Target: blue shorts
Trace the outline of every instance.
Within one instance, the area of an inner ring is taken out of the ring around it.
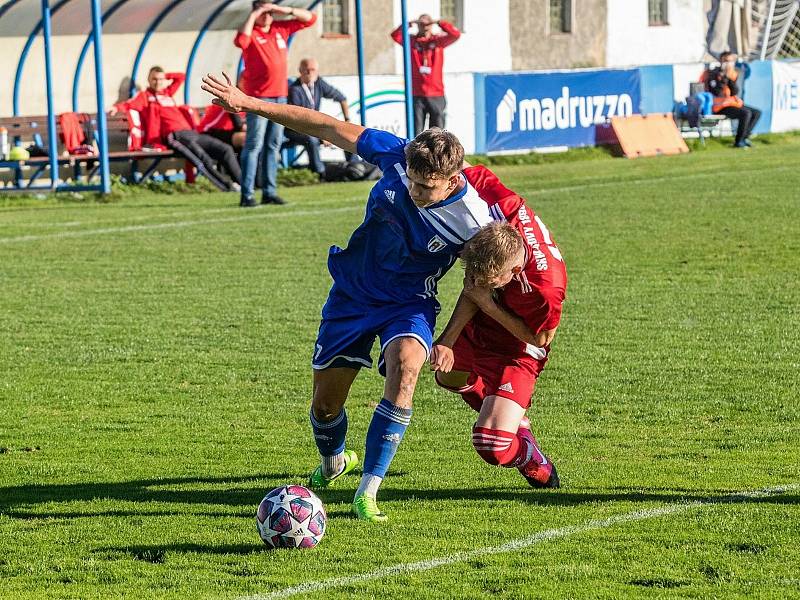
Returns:
[[[373,363],[370,353],[376,337],[380,338],[381,348],[378,367],[381,374],[385,375],[383,352],[390,342],[399,337],[413,337],[421,343],[429,355],[432,344],[434,327],[440,304],[433,298],[405,304],[365,305],[338,291],[334,285],[323,308],[322,317],[311,365],[316,370],[340,367],[358,368],[365,367],[371,368]]]

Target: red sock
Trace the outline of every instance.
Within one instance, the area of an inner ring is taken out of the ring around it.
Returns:
[[[502,466],[507,468],[518,467],[529,459],[529,445],[526,438],[505,431],[474,426],[472,438],[473,445],[480,456],[489,464]]]
[[[477,412],[480,412],[485,394],[485,387],[482,378],[474,374],[469,375],[466,385],[462,387],[456,387],[448,386],[440,382],[437,373],[435,376],[435,380],[438,386],[461,395],[464,401]]]
[[[467,386],[461,389],[460,392],[463,399],[471,408],[477,412],[480,412],[485,395],[485,386],[481,377],[472,373],[471,373],[467,381]]]

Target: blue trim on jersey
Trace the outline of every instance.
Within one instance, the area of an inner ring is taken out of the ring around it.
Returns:
[[[466,240],[445,221],[442,217],[435,213],[431,211],[426,211],[428,215],[434,218],[441,227],[449,232],[460,244],[464,244],[468,240]]]

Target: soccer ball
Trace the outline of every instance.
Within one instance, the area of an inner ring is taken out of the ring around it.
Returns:
[[[324,507],[320,499],[308,489],[299,485],[288,485],[271,490],[261,502],[257,511],[257,528],[262,541],[271,548],[311,548],[317,545],[325,533],[327,517]]]

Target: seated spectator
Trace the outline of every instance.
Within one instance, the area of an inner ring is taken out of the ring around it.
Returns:
[[[209,135],[233,147],[235,152],[240,151],[244,145],[246,125],[243,113],[229,113],[225,111],[219,106],[211,104],[206,107],[204,115],[197,128],[198,133]]]
[[[326,98],[340,103],[344,121],[349,121],[349,106],[343,93],[318,76],[318,62],[312,58],[305,58],[300,62],[299,69],[300,76],[289,87],[288,103],[310,109],[319,110],[322,98]],[[284,133],[287,138],[291,143],[303,146],[308,154],[309,162],[309,168],[324,179],[325,167],[322,162],[319,155],[320,142],[319,138],[296,132],[287,128]]]
[[[734,146],[738,148],[744,148],[752,146],[749,138],[761,115],[761,110],[746,105],[738,96],[739,92],[738,78],[739,74],[736,68],[737,54],[730,52],[725,52],[720,55],[721,65],[715,68],[706,70],[701,77],[707,91],[713,95],[713,113],[721,114],[729,118],[738,120],[738,126]]]
[[[241,180],[241,171],[231,146],[222,142],[211,136],[198,133],[195,129],[195,117],[191,107],[179,105],[173,97],[185,79],[184,73],[165,73],[161,67],[154,66],[150,70],[148,76],[148,88],[129,100],[114,105],[108,113],[112,116],[121,110],[129,111],[134,110],[139,111],[144,131],[144,146],[157,150],[169,147],[188,160],[219,189],[227,191],[238,187]],[[226,181],[216,168],[216,161],[220,162],[232,181]]]

